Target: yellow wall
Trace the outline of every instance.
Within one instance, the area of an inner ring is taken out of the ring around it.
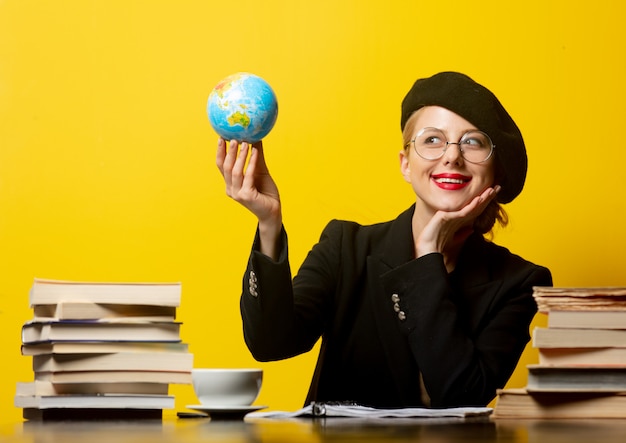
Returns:
[[[399,175],[397,155],[400,148],[399,105],[414,79],[443,70],[460,70],[494,90],[522,128],[531,160],[526,192],[508,207],[512,226],[498,233],[495,240],[527,258],[552,268],[556,285],[625,285],[623,178],[626,159],[623,129],[626,65],[623,29],[626,7],[619,0],[578,3],[563,0],[467,1],[253,0],[0,0],[0,351],[3,375],[0,385],[0,422],[19,420],[22,411],[12,406],[15,382],[32,380],[30,359],[20,355],[20,327],[32,316],[27,293],[34,277],[83,280],[183,282],[183,338],[191,344],[197,366],[262,366],[266,379],[258,402],[276,409],[295,409],[302,404],[315,361],[314,353],[283,362],[258,364],[249,356],[242,339],[237,297],[256,221],[228,197],[214,162],[216,138],[204,114],[207,95],[220,78],[237,71],[251,71],[269,80],[281,104],[278,122],[266,141],[267,158],[281,190],[295,269],[330,217],[346,218],[366,223],[390,219],[412,203],[412,192]],[[195,401],[190,385],[174,387],[179,409]],[[525,364],[537,358],[530,348],[509,385],[525,384]]]

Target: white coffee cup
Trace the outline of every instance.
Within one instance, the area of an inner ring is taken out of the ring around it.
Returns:
[[[256,399],[260,391],[263,375],[263,369],[213,368],[194,368],[192,371],[192,382],[195,393],[202,406],[222,407],[226,406],[230,407],[237,406],[250,406]]]

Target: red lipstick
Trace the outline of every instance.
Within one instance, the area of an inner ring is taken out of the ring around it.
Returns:
[[[469,183],[473,177],[455,173],[443,173],[441,174],[433,174],[431,177],[434,183],[440,188],[446,190],[458,190],[466,187]]]

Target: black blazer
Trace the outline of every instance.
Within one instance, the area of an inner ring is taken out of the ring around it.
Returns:
[[[424,406],[420,373],[432,407],[486,405],[495,397],[496,389],[505,386],[529,340],[529,325],[537,309],[532,294],[533,286],[552,286],[552,278],[549,269],[531,263],[473,233],[460,252],[454,272],[448,274],[441,254],[433,253],[415,260],[411,224],[414,205],[392,221],[368,226],[336,220],[330,222],[306,258],[293,281],[288,260],[287,237],[284,231],[280,258],[276,263],[257,251],[258,234],[248,263],[240,305],[246,343],[254,357],[261,362],[283,359],[309,351],[322,336],[320,353],[306,403],[313,401],[350,401],[377,407]]]

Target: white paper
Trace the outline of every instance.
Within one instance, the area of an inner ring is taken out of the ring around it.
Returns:
[[[257,418],[276,418],[280,419],[302,417],[337,417],[360,418],[447,418],[452,417],[457,418],[461,418],[481,416],[487,416],[491,414],[494,409],[486,407],[461,407],[434,409],[428,408],[412,408],[382,409],[356,405],[333,404],[323,403],[313,403],[303,408],[292,412],[280,411],[263,411],[250,413],[246,417]]]

